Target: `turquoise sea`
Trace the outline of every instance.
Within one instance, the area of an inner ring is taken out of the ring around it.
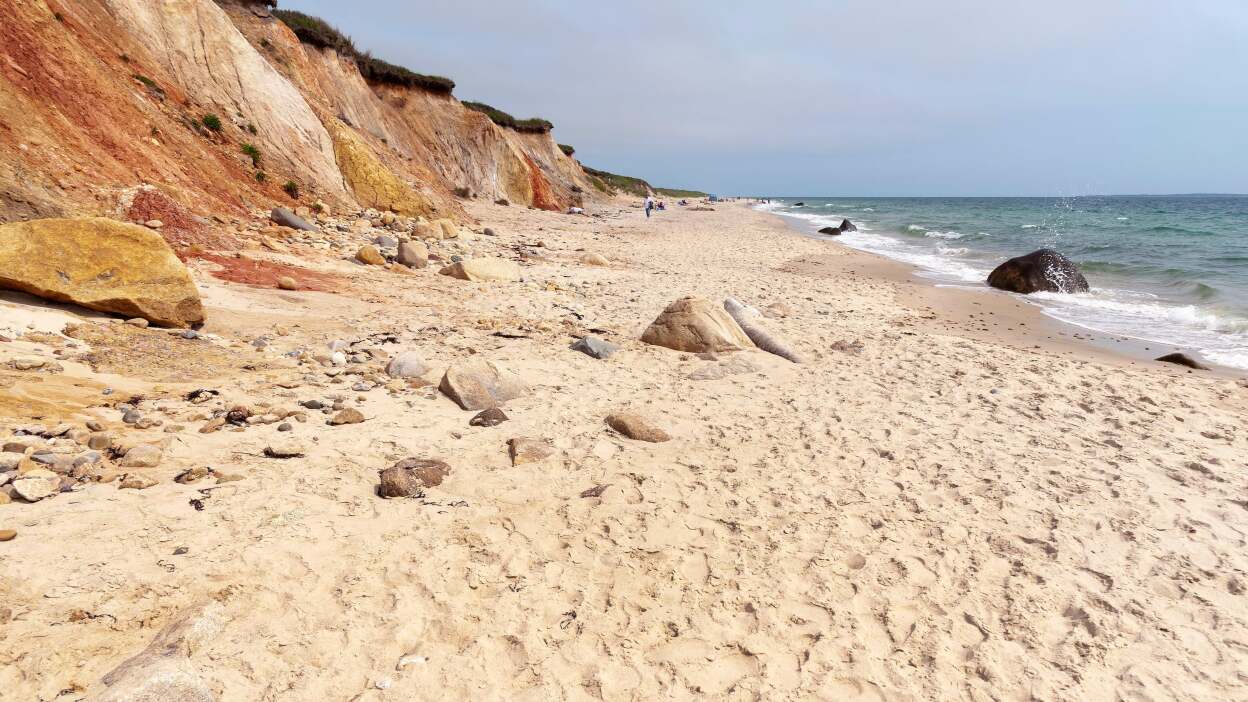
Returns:
[[[1248,196],[1187,195],[1183,196],[1091,196],[1060,198],[867,198],[835,197],[775,198],[759,207],[788,217],[807,234],[850,218],[860,230],[836,238],[840,243],[915,265],[923,276],[945,285],[982,287],[989,272],[1003,260],[1044,247],[1055,248],[1078,263],[1092,286],[1091,293],[1074,295],[1039,294],[1027,297],[1052,317],[1084,328],[1185,348],[1217,364],[1248,370]]]

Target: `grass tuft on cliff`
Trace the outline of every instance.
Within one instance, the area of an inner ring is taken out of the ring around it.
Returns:
[[[423,89],[435,93],[451,95],[455,86],[454,81],[444,77],[421,74],[374,57],[370,53],[359,51],[350,38],[322,19],[293,10],[275,10],[273,14],[291,29],[302,43],[319,48],[332,50],[354,61],[364,78],[369,82]]]
[[[534,118],[519,120],[507,113],[484,103],[467,101],[462,103],[466,108],[487,115],[496,125],[522,132],[535,133],[548,133],[553,129],[554,125],[546,119]]]
[[[605,171],[599,170],[584,166],[585,172],[590,176],[591,182],[599,190],[605,192],[623,192],[644,197],[652,192],[653,188],[644,180],[637,178],[615,174]]]
[[[558,144],[558,147],[566,156],[571,157],[575,154],[575,149],[573,146],[565,144]]]
[[[682,189],[664,188],[656,188],[656,192],[661,195],[668,197],[679,198],[689,198],[698,199],[708,197],[707,193],[700,191]]]

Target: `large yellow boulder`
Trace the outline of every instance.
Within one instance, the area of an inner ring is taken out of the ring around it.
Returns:
[[[459,237],[459,231],[458,227],[453,220],[445,218],[433,220],[432,225],[435,229],[440,230],[440,239],[453,239]]]
[[[734,319],[722,308],[704,299],[692,297],[677,299],[665,309],[645,331],[641,338],[643,342],[676,350],[696,353],[707,352],[724,352],[752,348],[754,344]]]
[[[327,126],[333,142],[335,157],[342,175],[360,204],[380,210],[389,210],[403,215],[412,216],[431,213],[429,203],[383,164],[366,143],[350,128],[332,119]]]
[[[102,218],[43,219],[0,226],[0,288],[18,290],[51,300],[76,304],[90,309],[143,318],[160,325],[182,327],[203,322],[205,315],[198,292],[187,269],[160,235],[144,227]]]

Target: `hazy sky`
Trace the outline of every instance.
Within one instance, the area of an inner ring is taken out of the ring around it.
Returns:
[[[691,187],[723,193],[874,195],[1066,195],[1092,193],[1248,192],[1248,0],[827,0],[615,2],[495,0],[281,0],[281,5],[323,17],[353,37],[358,47],[416,71],[450,76],[461,99],[485,101],[518,117],[540,116],[554,121],[557,140],[574,145],[583,163],[673,187]]]

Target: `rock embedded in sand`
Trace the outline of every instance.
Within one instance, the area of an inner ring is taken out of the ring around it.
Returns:
[[[554,449],[544,441],[530,438],[516,437],[508,440],[509,455],[513,466],[539,462],[554,454]]]
[[[101,679],[107,688],[92,699],[97,702],[217,702],[218,698],[212,687],[190,663],[190,657],[210,645],[224,626],[224,606],[215,601],[192,608],[163,628],[143,651],[123,662]]]
[[[163,326],[184,327],[203,322],[205,317],[198,291],[186,268],[159,234],[139,226],[102,218],[46,219],[0,225],[0,288],[14,289],[52,300],[72,303],[95,310],[143,318]]]
[[[731,351],[752,348],[754,345],[742,329],[723,308],[701,298],[687,297],[672,302],[645,331],[641,338],[643,342],[675,350],[695,353]]]
[[[386,263],[385,259],[380,253],[375,245],[367,244],[360,247],[356,254],[356,260],[367,265],[383,265]]]
[[[157,481],[150,477],[138,474],[126,474],[119,484],[117,489],[122,489],[143,490],[156,485]]]
[[[364,415],[359,411],[353,408],[345,408],[340,411],[329,420],[329,425],[336,426],[358,424],[365,421]]]
[[[293,291],[298,289],[298,285],[294,278],[287,276],[280,276],[277,282],[277,288],[284,290]]]
[[[450,465],[442,461],[427,459],[408,458],[398,462],[389,468],[380,471],[377,493],[382,498],[415,497],[423,496],[423,488],[439,486],[451,471]]]
[[[273,209],[270,214],[270,219],[276,224],[298,230],[314,232],[318,232],[320,229],[313,225],[295,213],[286,208],[279,207]]]
[[[519,265],[513,261],[497,258],[479,258],[456,262],[441,269],[440,274],[467,281],[476,282],[515,281],[521,279],[521,271]]]
[[[305,450],[303,446],[297,442],[292,441],[275,441],[264,448],[264,455],[271,458],[278,458],[283,459],[301,457],[305,455]]]
[[[16,537],[18,532],[16,530],[8,529],[0,530],[0,542],[5,542],[12,541]]]
[[[12,482],[13,489],[18,496],[29,502],[36,502],[59,492],[60,478],[57,474],[49,470],[36,468],[21,474]]]
[[[386,366],[386,373],[390,376],[396,378],[417,378],[423,376],[429,371],[429,367],[420,353],[416,351],[407,351],[393,357]]]
[[[598,254],[588,253],[582,256],[580,260],[582,264],[592,266],[609,266],[609,260]]]
[[[426,268],[429,258],[429,252],[427,246],[421,242],[413,241],[402,241],[398,245],[396,261],[400,264],[412,268]]]
[[[139,444],[129,449],[118,462],[118,466],[130,468],[148,468],[158,466],[163,458],[163,450],[159,446],[151,444]]]
[[[660,443],[668,441],[672,438],[668,433],[652,424],[645,418],[635,413],[629,412],[617,412],[608,416],[605,421],[608,426],[625,437],[635,440],[653,443]]]
[[[482,410],[496,407],[525,393],[528,389],[525,383],[516,375],[500,370],[494,363],[481,359],[472,359],[452,366],[445,373],[439,386],[440,391],[454,401],[464,410]]]
[[[1089,284],[1075,263],[1061,254],[1051,249],[1040,249],[1029,254],[1007,260],[991,272],[987,280],[988,286],[1021,294],[1030,294],[1038,292],[1065,293],[1088,292]]]
[[[579,351],[595,359],[604,360],[619,351],[620,347],[593,335],[587,335],[572,344],[570,348],[575,351]]]
[[[469,421],[469,426],[480,427],[493,427],[509,420],[509,417],[500,408],[494,407],[480,412]]]

